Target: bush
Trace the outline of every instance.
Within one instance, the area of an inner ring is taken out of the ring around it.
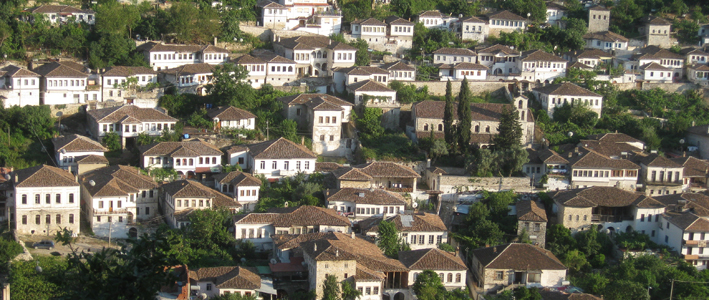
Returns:
[[[122,148],[121,143],[121,139],[117,132],[112,132],[108,133],[104,136],[102,141],[104,145],[105,146],[111,151],[120,151]]]

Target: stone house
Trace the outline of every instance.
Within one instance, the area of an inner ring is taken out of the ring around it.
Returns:
[[[383,84],[370,80],[365,80],[347,86],[346,91],[350,94],[354,94],[355,106],[360,106],[360,105],[382,109],[381,123],[385,128],[395,130],[400,126],[400,117],[401,103],[397,99],[397,92]]]
[[[476,17],[471,16],[460,19],[457,26],[458,32],[458,36],[463,40],[468,40],[477,41],[482,44],[489,34],[489,27],[486,21]]]
[[[214,69],[213,65],[206,63],[201,63],[197,64],[189,64],[183,65],[170,69],[163,69],[160,73],[160,79],[161,83],[171,84],[177,87],[181,93],[191,93],[201,95],[205,95],[205,86],[210,83],[212,83]]]
[[[79,199],[80,193],[80,186],[75,176],[65,170],[56,167],[45,165],[41,165],[11,172],[6,183],[9,187],[5,194],[7,198],[7,209],[10,221],[14,223],[16,232],[23,234],[52,235],[64,227],[76,234],[80,234],[80,218],[81,208]]]
[[[215,65],[222,64],[228,61],[229,57],[229,50],[211,45],[201,46],[203,45],[188,45],[168,44],[153,42],[148,42],[137,47],[136,51],[143,53],[149,65],[153,70],[158,71],[169,69],[174,69],[185,65],[194,64],[206,64]]]
[[[336,190],[326,190],[326,207],[336,211],[337,213],[357,220],[361,220],[376,215],[381,215],[385,217],[396,215],[404,211],[406,202],[400,194],[380,189],[354,188],[344,188]]]
[[[416,68],[401,61],[390,63],[382,65],[381,68],[389,71],[389,79],[393,81],[412,81],[416,80]]]
[[[523,166],[523,171],[527,176],[535,179],[535,181],[548,174],[553,175],[565,175],[569,174],[569,161],[552,149],[542,149],[538,150],[527,148],[529,161]]]
[[[438,248],[441,243],[448,243],[448,230],[439,215],[427,213],[414,213],[412,214],[397,214],[393,216],[386,217],[380,216],[373,216],[365,220],[361,220],[358,224],[362,233],[376,240],[378,237],[379,223],[383,220],[394,223],[400,236],[401,240],[406,242],[412,250]]]
[[[588,33],[607,32],[609,27],[611,11],[607,8],[599,5],[589,8],[588,27]]]
[[[645,24],[643,32],[646,37],[646,44],[652,46],[658,46],[664,48],[668,48],[672,45],[670,37],[671,31],[671,27],[672,23],[662,18],[655,16],[648,16]]]
[[[411,287],[415,283],[418,276],[426,270],[431,270],[438,274],[444,286],[447,290],[462,289],[466,289],[467,275],[467,267],[460,257],[455,254],[446,252],[435,248],[430,249],[423,249],[399,252],[399,260],[410,270],[408,281]]]
[[[12,106],[40,105],[40,75],[36,73],[23,68],[11,65],[0,68],[0,96],[6,109]]]
[[[629,39],[619,34],[608,31],[602,31],[600,32],[590,32],[584,35],[583,38],[586,43],[586,48],[590,48],[599,49],[605,51],[628,50]]]
[[[296,62],[296,75],[299,77],[307,75],[317,77],[323,77],[332,76],[331,70],[338,67],[349,67],[354,65],[355,59],[356,48],[340,42],[334,42],[326,36],[302,36],[287,38],[277,36],[273,42],[274,52],[279,55]]]
[[[258,296],[261,288],[261,277],[253,271],[241,266],[231,266],[227,267],[211,267],[201,268],[189,271],[189,277],[193,288],[192,291],[196,290],[199,294],[203,294],[211,297],[219,295],[234,294],[239,294],[242,296]]]
[[[681,193],[685,189],[683,172],[684,166],[670,159],[664,157],[655,153],[644,156],[636,156],[636,162],[640,165],[641,169],[639,176],[639,181],[643,183],[645,194],[650,196]]]
[[[548,221],[544,208],[537,201],[519,201],[515,203],[517,220],[518,220],[517,231],[518,236],[525,232],[534,245],[545,249],[546,226]]]
[[[217,132],[221,129],[242,129],[255,130],[256,116],[252,113],[243,109],[237,108],[233,106],[221,106],[213,109],[207,112],[207,116],[214,122],[214,128]]]
[[[548,84],[558,77],[566,77],[566,70],[568,61],[553,54],[548,53],[542,50],[529,50],[529,51],[522,52],[517,64],[517,69],[521,70],[521,75],[523,79],[540,83],[544,83]]]
[[[378,67],[362,66],[353,66],[353,67],[333,69],[333,88],[339,93],[344,92],[346,87],[362,81],[371,80],[386,85],[388,85],[390,73],[386,70]]]
[[[707,190],[707,178],[709,178],[709,161],[696,158],[692,156],[685,156],[681,157],[670,159],[683,167],[682,176],[682,183],[685,191],[694,192],[699,192]]]
[[[563,58],[571,62],[580,62],[584,64],[593,68],[599,67],[603,64],[613,66],[614,55],[603,50],[597,49],[588,49],[581,51],[572,51],[564,54]]]
[[[87,124],[88,130],[92,137],[100,142],[107,133],[116,132],[121,138],[121,144],[125,147],[127,139],[135,139],[139,134],[144,133],[153,137],[161,136],[164,130],[170,131],[174,130],[175,125],[178,120],[154,108],[143,108],[132,105],[126,105],[122,106],[112,107],[87,111]]]
[[[692,82],[699,85],[707,86],[709,82],[709,65],[703,64],[694,64],[687,67],[687,79]]]
[[[214,180],[214,188],[219,191],[227,195],[231,195],[235,200],[241,204],[244,211],[252,211],[256,206],[261,188],[261,180],[251,175],[251,174],[239,171],[234,171],[227,173],[222,173],[212,176]]]
[[[234,199],[215,190],[207,187],[198,182],[190,180],[179,180],[163,185],[161,188],[163,194],[161,206],[163,214],[168,224],[173,228],[182,228],[190,224],[189,218],[191,213],[197,210],[217,208],[224,208],[236,213],[241,209],[241,204],[234,200]]]
[[[99,237],[128,238],[136,238],[145,231],[138,221],[148,221],[159,215],[158,208],[158,185],[151,177],[141,174],[137,168],[128,166],[115,165],[88,172],[80,177],[82,202],[84,203],[84,213],[89,222],[93,232]]]
[[[557,221],[574,232],[596,228],[613,232],[630,232],[634,230],[640,232],[649,232],[654,229],[651,223],[644,221],[652,219],[652,215],[664,214],[666,205],[645,195],[612,187],[592,187],[583,189],[574,189],[554,192],[550,194],[557,208]]]
[[[73,174],[79,175],[77,160],[78,161],[89,156],[94,156],[102,158],[108,165],[108,161],[104,158],[104,153],[109,151],[108,149],[99,143],[85,136],[74,134],[56,137],[51,140],[55,150],[55,158],[58,167],[69,171]]]
[[[521,71],[518,67],[518,61],[520,58],[520,52],[504,45],[497,44],[492,46],[477,50],[478,56],[478,63],[488,67],[490,71],[490,75],[501,76],[511,76],[520,75]]]
[[[315,163],[317,156],[310,150],[303,145],[295,143],[282,137],[278,139],[242,146],[235,146],[227,150],[227,155],[231,165],[238,165],[253,175],[263,175],[270,180],[276,181],[280,178],[293,176],[299,173],[310,174],[314,172],[315,168]]]
[[[472,250],[472,264],[471,271],[476,281],[485,294],[497,291],[511,285],[520,285],[528,287],[559,287],[566,279],[567,269],[562,262],[549,251],[537,246],[521,243],[513,243]]]
[[[603,97],[596,93],[592,92],[573,83],[567,82],[559,84],[552,84],[533,89],[532,93],[536,96],[537,100],[550,117],[552,117],[556,108],[568,104],[572,106],[577,105],[581,105],[585,106],[592,111],[596,113],[598,118],[600,118],[603,105]]]
[[[65,24],[70,21],[77,23],[83,22],[90,25],[95,25],[95,12],[90,9],[82,9],[64,5],[42,5],[26,10],[31,14],[39,14],[44,15],[47,20],[53,25],[58,25]],[[24,19],[34,22],[31,16]]]
[[[182,178],[203,178],[203,176],[215,173],[220,173],[222,168],[222,158],[223,152],[215,146],[202,140],[190,140],[192,141],[170,142],[162,142],[150,145],[139,146],[141,167],[149,169],[156,168],[173,168]]]
[[[150,84],[156,84],[158,80],[157,72],[150,68],[145,67],[121,66],[114,66],[103,70],[101,75],[102,97],[101,96],[102,101],[116,101],[122,103],[131,103],[132,99],[127,99],[133,95],[135,87],[144,87]],[[135,78],[137,82],[128,84],[128,82],[131,78]]]
[[[331,173],[335,178],[337,182],[337,188],[379,188],[395,192],[415,193],[417,188],[417,179],[422,177],[410,167],[391,162],[378,161],[354,166],[342,167],[335,170]]]
[[[624,62],[624,66],[626,70],[636,72],[643,76],[642,80],[656,80],[669,81],[682,78],[684,73],[685,57],[679,54],[674,53],[666,49],[661,48],[657,46],[646,46],[648,47],[636,50],[629,60]]]

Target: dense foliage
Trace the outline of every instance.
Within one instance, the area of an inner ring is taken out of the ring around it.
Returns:
[[[483,192],[483,201],[476,202],[470,206],[468,214],[463,224],[458,231],[451,234],[461,245],[460,249],[466,249],[470,250],[484,247],[487,245],[498,245],[506,242],[505,234],[517,235],[517,226],[516,217],[508,215],[509,210],[508,205],[514,204],[517,199],[517,195],[511,191],[494,193]]]
[[[4,166],[19,169],[25,168],[53,161],[51,148],[47,149],[52,145],[50,138],[55,134],[54,123],[49,106],[28,106],[20,107],[14,106],[7,109],[0,107],[0,161]]]

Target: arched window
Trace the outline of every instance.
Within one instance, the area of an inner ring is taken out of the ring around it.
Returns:
[[[452,273],[448,273],[447,283],[448,282],[452,282],[453,280],[453,275]]]
[[[443,131],[443,126],[444,125],[440,124],[438,126],[438,131]]]
[[[479,131],[480,133],[480,127],[479,125],[475,125],[474,132],[478,133]]]
[[[318,51],[317,56],[317,58],[322,58],[322,52],[320,51]]]
[[[523,108],[523,101],[521,100],[519,100],[518,104],[518,108],[521,109]]]
[[[424,124],[424,131],[428,131],[428,124]]]
[[[486,126],[485,131],[486,133],[490,133],[490,126]]]
[[[456,276],[456,282],[459,283],[461,282],[461,273],[457,273]]]
[[[293,67],[291,66],[288,67],[288,72],[292,72],[293,71]]]

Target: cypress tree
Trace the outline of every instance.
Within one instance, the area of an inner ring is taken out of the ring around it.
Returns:
[[[521,140],[523,133],[517,110],[511,107],[506,105],[501,112],[500,121],[498,128],[498,134],[494,137],[493,142],[497,150],[502,150],[511,149],[512,147],[521,145]]]
[[[453,127],[454,113],[454,101],[452,93],[452,84],[449,78],[446,86],[446,90],[445,101],[446,101],[444,115],[444,124],[445,142],[453,147],[456,143],[455,131]]]
[[[466,78],[462,82],[460,90],[458,97],[458,118],[459,122],[457,127],[458,141],[459,146],[463,149],[463,152],[467,152],[465,150],[469,148],[471,129],[471,108],[470,108],[472,96],[468,87],[468,82]]]

